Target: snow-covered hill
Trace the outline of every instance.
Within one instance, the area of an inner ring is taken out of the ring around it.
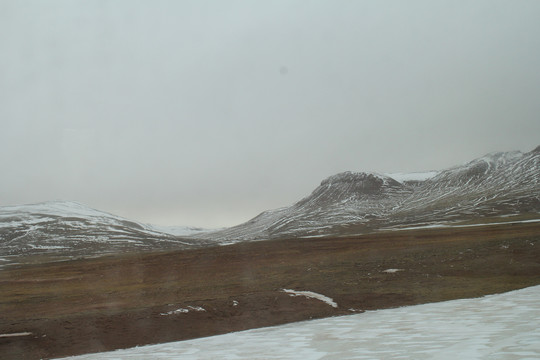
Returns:
[[[518,151],[493,153],[460,166],[437,172],[409,174],[396,174],[394,179],[391,174],[361,173],[346,172],[329,177],[308,196],[289,207],[264,212],[246,223],[220,231],[201,234],[200,238],[218,240],[225,243],[247,240],[260,240],[276,238],[342,235],[365,232],[383,227],[449,222],[489,216],[493,217],[540,212],[540,146],[531,152],[523,153]]]
[[[177,249],[201,245],[200,241],[182,238],[157,227],[134,222],[108,213],[96,210],[75,202],[61,201],[52,201],[38,204],[0,207],[0,258],[5,262],[12,262],[20,256],[46,255],[66,257],[91,256],[137,250],[158,250]]]
[[[518,151],[493,153],[465,164],[442,171],[436,176],[425,181],[422,186],[418,187],[411,197],[392,213],[391,221],[395,223],[407,222],[411,223],[460,220],[476,216],[505,216],[533,212],[540,213],[540,150],[538,148],[528,153],[522,153]]]
[[[520,290],[474,299],[466,299],[368,312],[360,314],[316,320],[197,339],[80,356],[69,358],[74,360],[111,359],[212,359],[409,359],[540,359],[540,285]]]

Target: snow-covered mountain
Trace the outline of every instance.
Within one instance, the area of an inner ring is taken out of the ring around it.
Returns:
[[[137,250],[162,250],[186,248],[202,244],[200,240],[196,241],[180,237],[168,232],[166,228],[160,228],[135,222],[104,212],[92,209],[76,202],[60,201],[52,201],[37,204],[0,207],[0,260],[7,261],[19,256],[46,255],[58,255],[70,257],[103,255],[103,254]],[[184,228],[184,235],[191,234],[196,231],[188,232],[189,228]],[[178,233],[181,229],[177,228],[172,230]]]
[[[356,234],[388,227],[397,228],[474,219],[488,216],[493,217],[529,213],[540,214],[540,146],[531,152],[523,153],[518,151],[493,153],[465,164],[440,171],[410,174],[388,174],[343,172],[325,179],[312,193],[291,206],[264,212],[245,223],[216,231],[205,231],[197,228],[153,226],[132,221],[87,207],[79,203],[56,201],[30,205],[0,207],[0,266],[21,256],[46,255],[63,258],[84,257],[138,250],[168,250],[254,240]]]
[[[500,216],[540,212],[540,146],[531,152],[523,153],[518,151],[493,153],[465,164],[442,171],[412,174],[397,174],[394,179],[388,174],[344,172],[327,178],[308,196],[289,207],[264,212],[246,223],[220,231],[201,234],[200,238],[218,240],[224,244],[244,240],[258,240],[278,238],[353,234],[384,227],[466,220],[473,217]]]

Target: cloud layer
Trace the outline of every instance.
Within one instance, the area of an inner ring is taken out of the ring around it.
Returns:
[[[398,172],[438,169],[458,164],[491,151],[530,150],[539,144],[540,42],[540,3],[533,1],[448,1],[328,2],[278,1],[265,3],[237,1],[54,1],[3,1],[0,5],[0,164],[0,205],[27,203],[55,199],[71,199],[139,220],[164,224],[215,226],[235,225],[266,209],[289,205],[312,190],[323,178],[343,170]]]

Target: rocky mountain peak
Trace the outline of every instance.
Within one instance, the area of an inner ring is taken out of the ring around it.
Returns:
[[[322,181],[320,185],[308,196],[294,205],[298,207],[309,205],[317,207],[333,205],[376,198],[381,199],[407,187],[397,181],[387,176],[375,173],[357,172],[351,172],[349,171],[336,174]]]
[[[361,172],[353,172],[347,171],[329,177],[321,182],[321,187],[328,187],[343,186],[352,187],[358,191],[363,192],[375,192],[379,190],[384,186],[401,187],[402,184],[387,176],[375,173]]]

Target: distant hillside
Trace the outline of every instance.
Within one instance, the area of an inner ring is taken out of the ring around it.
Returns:
[[[453,222],[488,217],[505,217],[532,213],[535,217],[540,211],[540,146],[531,152],[523,153],[518,151],[492,153],[468,163],[441,171],[421,174],[398,174],[395,179],[389,175],[345,172],[327,178],[308,196],[289,207],[264,212],[246,223],[220,231],[201,234],[200,238],[218,240],[225,243],[243,240],[258,240],[293,237],[342,235],[361,233],[383,228]]]

